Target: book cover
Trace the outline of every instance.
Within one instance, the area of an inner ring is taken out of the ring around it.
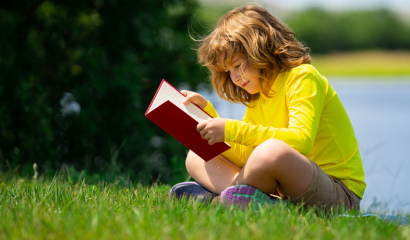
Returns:
[[[203,159],[204,161],[208,161],[227,150],[231,147],[228,144],[223,142],[217,143],[213,145],[209,145],[207,140],[202,139],[200,134],[196,129],[197,123],[213,118],[200,108],[192,103],[185,105],[182,103],[184,95],[171,85],[167,81],[163,80],[160,85],[150,105],[145,114],[145,116],[156,124]]]

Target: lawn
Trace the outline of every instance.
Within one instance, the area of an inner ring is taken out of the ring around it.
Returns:
[[[403,76],[410,77],[410,52],[406,52],[376,51],[362,52],[345,52],[321,55],[312,55],[312,64],[325,76]]]
[[[228,239],[350,239],[410,239],[410,226],[403,227],[387,224],[375,218],[339,218],[319,216],[312,212],[301,211],[291,205],[290,208],[283,206],[263,208],[259,211],[250,210],[244,211],[232,208],[227,209],[220,205],[205,206],[196,201],[177,201],[168,199],[169,185],[155,184],[151,186],[146,186],[139,184],[130,184],[126,187],[113,183],[86,184],[85,181],[73,182],[62,176],[49,180],[30,180],[16,177],[10,178],[0,175],[0,239]]]

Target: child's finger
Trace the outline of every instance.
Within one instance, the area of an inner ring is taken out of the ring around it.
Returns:
[[[202,122],[198,124],[197,127],[197,131],[199,132],[207,125],[203,123],[205,122]]]
[[[188,91],[186,90],[181,90],[180,92],[186,97],[188,95]]]
[[[205,132],[203,136],[203,139],[208,140],[212,139],[211,138],[211,137],[208,132]]]
[[[183,102],[184,104],[188,104],[192,102],[194,95],[193,95],[188,92],[187,93],[186,91],[187,95],[184,99]]]
[[[205,120],[207,121],[202,122],[197,125],[197,131],[200,132],[206,127],[209,121],[210,120]]]
[[[211,136],[207,133],[209,133],[207,129],[203,128],[200,132],[200,134],[203,139],[208,140],[210,137]]]

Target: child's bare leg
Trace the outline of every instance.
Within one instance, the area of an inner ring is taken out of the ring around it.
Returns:
[[[243,184],[250,185],[259,189],[268,194],[273,193],[277,190],[282,197],[288,197],[292,199],[301,195],[309,188],[314,173],[314,169],[310,160],[282,141],[274,139],[271,139],[258,146],[251,155],[240,173],[233,181],[232,185],[241,185]]]
[[[204,187],[208,190],[218,195],[224,190],[231,185],[233,181],[239,173],[241,169],[232,163],[224,157],[220,155],[210,161],[206,162],[193,152],[189,151],[186,161],[186,167],[189,174],[194,179]]]

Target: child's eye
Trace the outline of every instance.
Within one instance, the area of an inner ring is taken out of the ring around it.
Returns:
[[[234,69],[239,69],[240,68],[242,64],[237,64],[239,65],[234,66]],[[229,74],[232,72],[229,70],[224,71],[228,74]]]

